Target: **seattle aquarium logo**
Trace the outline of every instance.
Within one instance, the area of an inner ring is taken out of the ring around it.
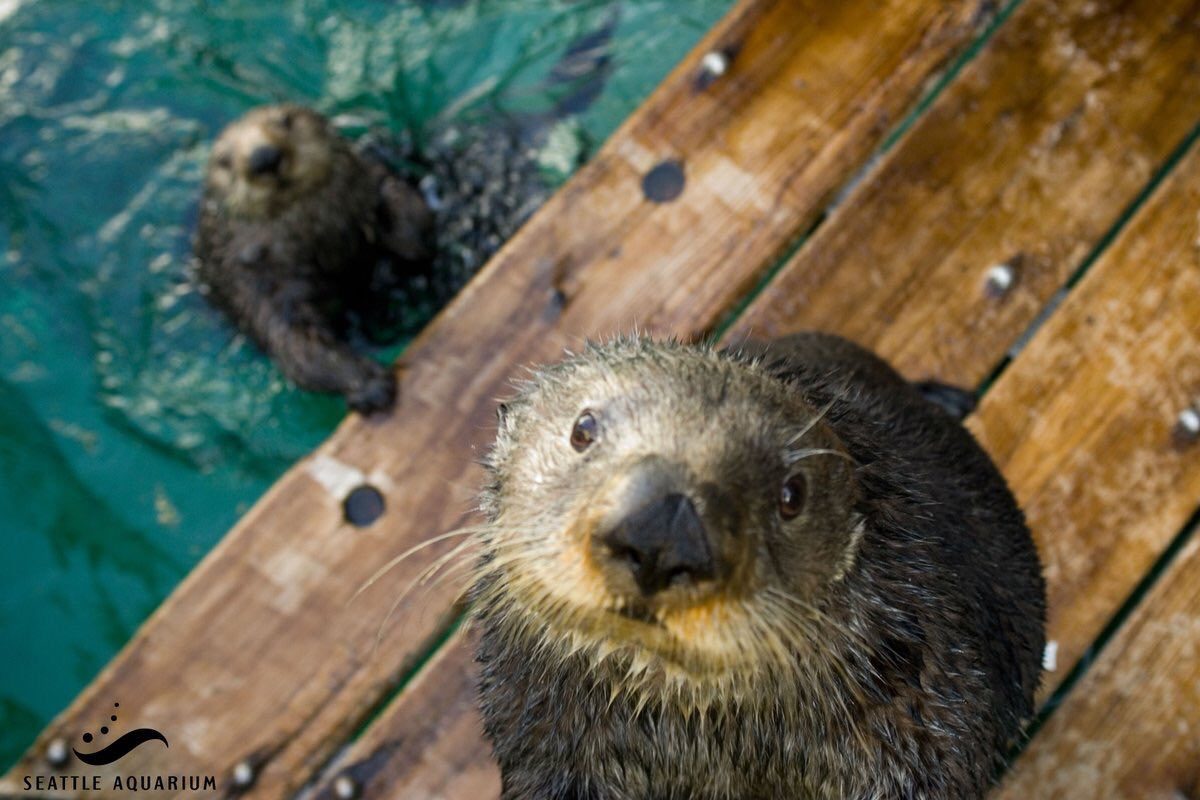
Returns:
[[[169,748],[169,744],[163,733],[151,728],[138,728],[122,735],[101,749],[90,752],[82,752],[76,748],[72,748],[75,755],[83,762],[92,766],[102,766],[114,763],[138,747],[152,741],[161,741],[163,745]],[[117,723],[120,703],[113,703],[113,712],[109,718],[110,722]],[[90,731],[82,734],[82,742],[89,744],[95,739]],[[105,737],[110,731],[106,723],[99,728],[100,735]]]
[[[216,791],[216,778],[212,775],[204,775],[95,773],[89,774],[68,772],[52,774],[26,775],[22,778],[26,792],[61,792],[78,793],[96,791],[125,792],[154,791],[180,792],[193,791]],[[135,728],[109,741],[110,725],[114,736],[122,714],[120,703],[115,702],[95,735],[90,729],[80,734],[81,746],[70,747],[61,739],[52,742],[47,752],[47,761],[57,769],[65,768],[72,752],[81,763],[94,767],[102,767],[114,764],[138,748],[159,741],[165,749],[170,747],[166,736],[156,729],[145,727]]]

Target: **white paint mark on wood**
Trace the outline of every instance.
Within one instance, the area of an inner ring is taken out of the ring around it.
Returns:
[[[365,483],[365,478],[363,472],[328,455],[318,454],[311,459],[307,466],[307,473],[340,503],[353,488]]]
[[[367,482],[376,488],[386,496],[397,487],[391,478],[384,470],[376,468],[367,476]]]
[[[326,565],[298,549],[276,551],[263,562],[261,570],[264,575],[276,588],[270,599],[269,604],[286,615],[294,614],[319,584],[328,578],[328,569]]]

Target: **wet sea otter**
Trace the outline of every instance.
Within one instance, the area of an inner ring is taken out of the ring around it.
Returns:
[[[599,345],[539,372],[503,410],[482,506],[489,520],[473,594],[480,634],[481,706],[509,800],[632,800],[788,798],[980,798],[1033,704],[1044,640],[1044,586],[1037,554],[1021,514],[998,471],[964,428],[871,353],[833,335],[805,334],[726,351],[630,338]]]
[[[304,389],[343,394],[351,408],[365,413],[390,408],[396,393],[395,377],[389,368],[352,349],[346,340],[346,314],[370,305],[381,270],[400,273],[418,270],[429,254],[426,241],[431,216],[419,194],[380,164],[362,157],[318,113],[294,104],[255,108],[225,129],[215,143],[208,166],[196,244],[199,277],[216,303],[275,360],[289,378]]]

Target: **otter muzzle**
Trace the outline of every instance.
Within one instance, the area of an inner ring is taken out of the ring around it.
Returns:
[[[251,152],[247,160],[247,170],[251,175],[258,176],[277,173],[282,163],[283,153],[279,148],[272,145],[260,145]]]
[[[612,560],[629,571],[643,595],[651,596],[673,584],[689,580],[693,582],[713,578],[716,573],[716,565],[707,530],[690,498],[678,492],[666,492],[653,497],[598,536]]]

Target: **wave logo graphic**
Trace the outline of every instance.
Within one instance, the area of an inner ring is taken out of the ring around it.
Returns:
[[[122,735],[99,750],[87,753],[73,748],[74,753],[82,762],[94,766],[102,766],[116,762],[141,745],[151,741],[161,741],[165,746],[170,747],[166,737],[160,732],[151,728],[138,728]],[[89,732],[84,732],[81,737],[84,743],[91,743],[95,737]],[[120,708],[120,703],[113,703],[114,712],[110,716],[110,721],[114,723],[118,720],[115,710]],[[108,725],[102,725],[99,730],[102,736],[109,734]]]

